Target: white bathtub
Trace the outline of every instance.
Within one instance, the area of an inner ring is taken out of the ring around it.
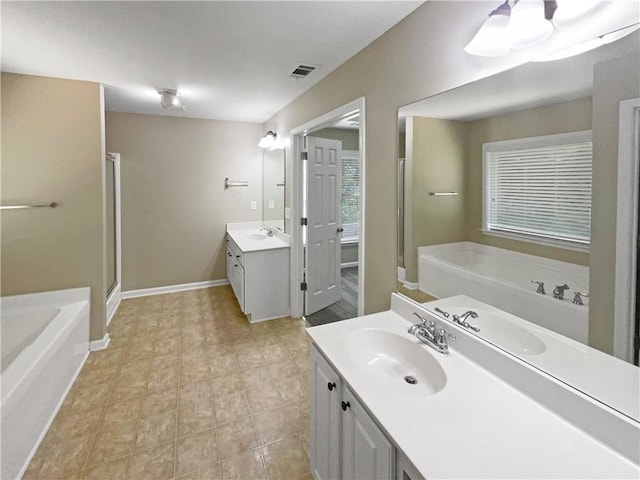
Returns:
[[[584,299],[584,306],[572,304],[573,291],[588,292],[589,278],[588,267],[581,266],[469,242],[459,242],[418,248],[418,281],[420,290],[439,298],[463,294],[586,344],[588,339],[588,299]],[[570,289],[566,291],[564,301],[554,299],[552,293],[555,285],[569,284]],[[536,293],[537,285],[531,283],[532,280],[545,282],[546,296]]]
[[[20,478],[54,418],[89,353],[90,287],[6,297],[0,298],[1,406],[1,464],[0,479]]]

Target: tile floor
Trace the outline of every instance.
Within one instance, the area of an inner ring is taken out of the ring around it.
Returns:
[[[286,318],[250,325],[240,310],[229,286],[187,292],[124,300],[108,329],[112,340],[108,350],[91,353],[83,369],[25,474],[24,479],[243,479],[309,479],[308,442],[309,433],[308,380],[310,340],[301,321]]]

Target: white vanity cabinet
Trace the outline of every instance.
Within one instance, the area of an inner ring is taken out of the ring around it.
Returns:
[[[315,480],[352,479],[391,479],[394,475],[394,462],[395,450],[391,443],[340,377],[314,346],[312,350],[311,361],[311,436],[310,445],[311,471]]]
[[[228,232],[227,237],[227,277],[237,299],[241,309],[248,317],[250,322],[255,322],[288,316],[290,312],[289,291],[289,270],[290,258],[288,245],[268,248],[249,244],[249,248],[241,248],[242,243],[236,242]]]

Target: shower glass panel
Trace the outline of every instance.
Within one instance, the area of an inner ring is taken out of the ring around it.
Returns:
[[[106,157],[106,254],[107,290],[106,295],[107,299],[117,284],[116,267],[116,232],[115,177],[115,161]]]

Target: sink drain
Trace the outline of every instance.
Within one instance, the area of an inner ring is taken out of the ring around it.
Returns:
[[[404,377],[405,382],[406,382],[411,385],[414,385],[418,383],[417,379],[415,377],[408,375]]]

